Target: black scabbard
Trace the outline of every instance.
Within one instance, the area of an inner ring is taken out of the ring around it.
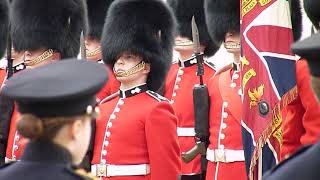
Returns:
[[[210,102],[209,97],[208,90],[206,85],[198,85],[198,84],[194,86],[193,95],[194,108],[195,122],[195,127],[196,137],[202,141],[202,142],[206,142],[209,136],[209,104]]]
[[[209,143],[209,135],[210,137],[209,130],[209,116],[210,104],[210,100],[207,87],[206,85],[196,85],[194,86],[193,95],[194,106],[195,124],[195,137],[196,141],[199,141],[205,144],[206,148],[208,147]],[[207,167],[207,162],[206,157],[205,155],[201,155],[201,166],[202,172],[205,172]]]

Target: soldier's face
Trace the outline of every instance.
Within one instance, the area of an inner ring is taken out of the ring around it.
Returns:
[[[194,46],[193,41],[189,39],[186,37],[177,36],[175,39],[175,43],[174,50],[178,52],[180,55],[180,59],[183,60],[189,59],[193,54],[194,52]],[[202,45],[200,45],[200,48],[203,53],[204,50],[206,48]]]
[[[235,54],[240,53],[240,37],[239,33],[228,32],[225,36],[225,38],[224,45],[227,51],[227,52]]]
[[[126,72],[132,72],[134,66],[135,67],[144,60],[143,59],[141,56],[132,54],[130,53],[124,53],[118,58],[114,65],[114,69],[113,69],[116,76],[116,79],[122,83],[130,83],[140,79],[147,76],[150,71],[150,66],[147,64],[144,69],[138,71],[134,71],[134,73],[130,73],[130,75],[126,76],[117,76],[117,74],[122,74]]]
[[[101,46],[100,41],[95,39],[91,39],[87,38],[85,42],[86,50],[87,59],[95,61],[100,60],[102,58],[101,51]]]
[[[174,50],[175,50],[181,53],[181,52],[186,51],[191,51],[192,54],[193,48],[193,41],[192,41],[189,39],[185,37],[177,36],[175,39],[175,43]]]
[[[47,49],[36,49],[38,50],[30,51],[25,51],[24,54],[24,61],[26,64],[30,62],[34,59],[42,55],[46,50]],[[31,67],[32,66],[27,66],[27,68],[31,68],[47,64],[51,63],[51,61],[44,60],[46,61],[43,61]]]

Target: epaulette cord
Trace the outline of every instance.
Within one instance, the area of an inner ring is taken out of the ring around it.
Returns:
[[[149,90],[148,89],[147,94],[154,98],[160,102],[165,101],[169,102],[170,101],[166,98],[155,92]]]
[[[213,63],[205,60],[204,63],[215,71],[217,70],[216,67],[217,66]]]

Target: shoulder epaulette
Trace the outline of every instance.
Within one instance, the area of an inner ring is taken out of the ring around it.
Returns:
[[[206,60],[205,59],[204,63],[215,71],[217,70],[215,64]]]
[[[167,101],[168,102],[170,101],[166,98],[155,92],[148,90],[146,93],[155,99],[160,102]]]
[[[117,93],[112,94],[100,101],[99,105],[100,103],[100,105],[113,99],[119,96],[119,91],[115,92]]]

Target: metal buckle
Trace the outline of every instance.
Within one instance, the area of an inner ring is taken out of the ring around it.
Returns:
[[[225,150],[223,149],[215,149],[214,156],[215,163],[216,162],[226,162],[226,157]]]
[[[107,165],[105,164],[97,164],[96,169],[96,175],[99,177],[107,177]]]

